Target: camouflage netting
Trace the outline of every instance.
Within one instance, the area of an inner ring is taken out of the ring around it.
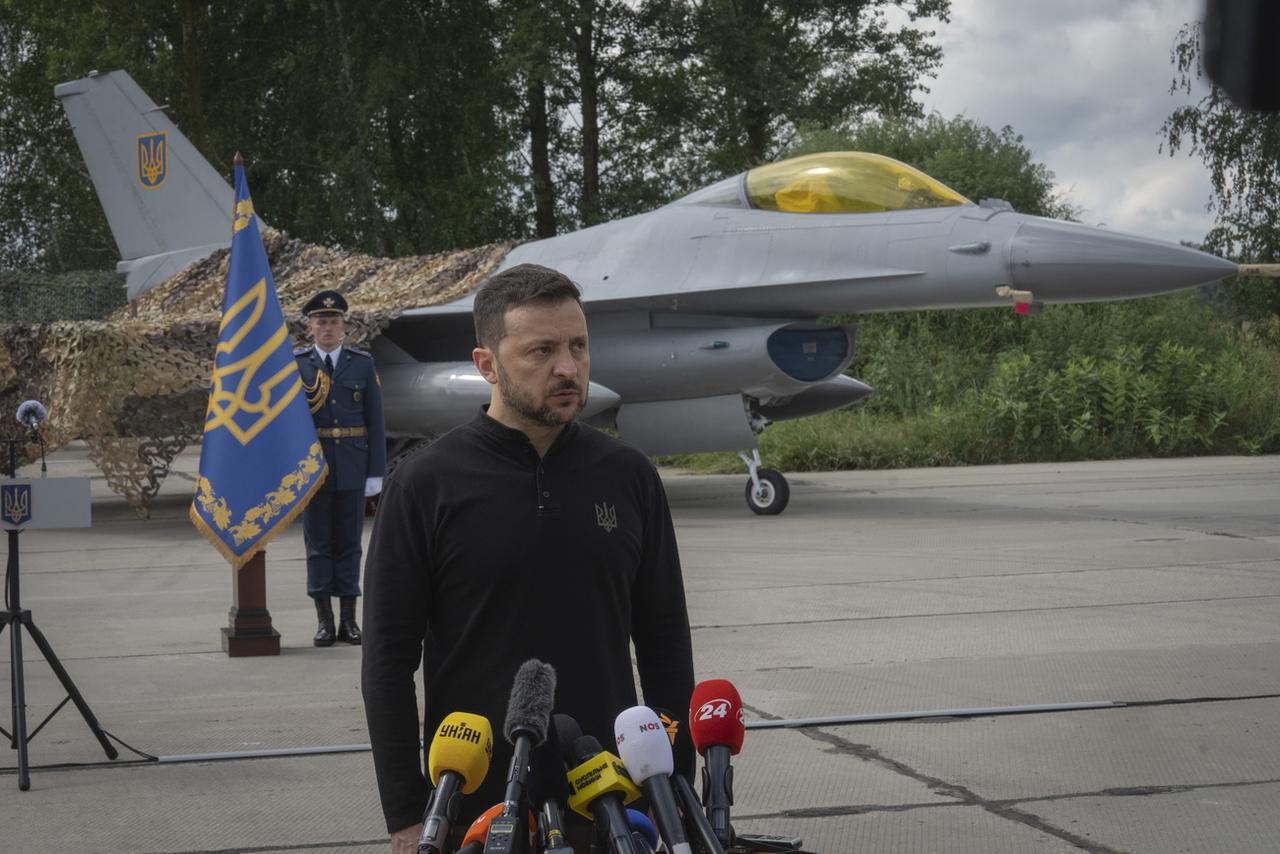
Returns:
[[[50,322],[58,320],[80,320],[101,319],[125,304],[125,276],[112,271],[77,271],[58,274],[0,269],[0,324],[27,322]]]
[[[45,402],[51,415],[41,431],[50,451],[78,437],[88,442],[91,460],[103,471],[109,485],[144,515],[178,453],[201,436],[227,269],[228,251],[224,249],[182,271],[103,320],[0,325],[0,413],[14,413],[22,400],[32,398]],[[313,246],[265,228],[263,238],[284,313],[296,340],[304,336],[301,306],[318,290],[331,289],[344,293],[352,309],[347,318],[347,343],[365,347],[404,309],[453,301],[482,282],[515,244],[502,243],[426,256],[387,259]],[[0,420],[0,438],[19,438],[21,430],[11,416]]]

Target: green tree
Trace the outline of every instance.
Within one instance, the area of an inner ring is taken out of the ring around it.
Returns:
[[[263,8],[271,30],[287,29],[291,34],[264,48],[274,52],[264,75],[251,81],[252,93],[246,108],[255,119],[250,138],[260,146],[249,175],[263,217],[310,241],[388,255],[421,253],[518,236],[524,232],[520,169],[512,154],[520,132],[513,90],[501,67],[497,39],[500,23],[491,5],[465,2],[409,3],[398,0],[318,0],[308,4],[279,2]]]
[[[8,85],[0,88],[0,263],[57,269],[109,265],[117,256],[69,129],[52,94],[53,86],[94,70],[126,69],[168,113],[214,166],[227,173],[235,150],[243,151],[259,208],[269,222],[305,240],[384,254],[421,253],[519,236],[525,229],[521,166],[512,155],[519,133],[511,87],[502,70],[492,4],[456,0],[422,4],[391,0],[271,0],[258,5],[120,0],[107,15],[91,0],[0,0],[0,68]]]
[[[420,253],[534,234],[542,236],[650,209],[705,183],[777,155],[802,124],[831,127],[869,113],[918,113],[912,97],[941,56],[917,21],[922,16],[945,17],[950,0],[909,0],[910,24],[889,24],[889,0],[734,0],[432,0],[274,0],[228,7],[201,0],[118,0],[107,15],[95,0],[0,0],[0,261],[55,270],[112,264],[117,253],[52,88],[96,69],[126,69],[168,113],[216,168],[228,173],[233,152],[243,152],[258,208],[268,222],[304,240],[387,255]]]
[[[710,177],[731,174],[775,158],[801,126],[838,127],[866,114],[913,115],[921,111],[913,97],[941,62],[941,49],[930,41],[933,32],[916,26],[924,16],[947,21],[950,0],[915,0],[894,4],[879,0],[652,0],[645,9],[655,24],[669,33],[674,52],[669,65],[669,84],[684,92],[683,139],[695,150],[706,152],[705,161]],[[891,5],[906,13],[909,21],[899,27],[892,24],[885,8]]]
[[[91,21],[67,12],[61,4],[0,0],[0,94],[0,266],[37,267],[47,270],[109,267],[119,257],[62,111],[52,93],[53,84],[71,77],[58,77],[77,41],[81,52],[96,61],[79,70],[76,76],[102,64],[109,67],[141,56],[141,48],[125,44],[107,20],[122,21],[124,16],[97,16]]]
[[[935,112],[927,117],[872,118],[842,130],[802,129],[794,146],[785,153],[785,157],[830,150],[859,150],[890,156],[916,167],[973,200],[995,197],[1009,202],[1017,211],[1050,218],[1071,219],[1079,213],[1054,187],[1054,174],[1044,165],[1034,161],[1032,152],[1024,145],[1023,137],[1007,125],[997,131],[961,115],[948,120]]]
[[[1204,241],[1206,251],[1252,263],[1280,263],[1280,114],[1245,111],[1235,106],[1221,89],[1210,83],[1209,90],[1198,102],[1174,109],[1161,129],[1170,157],[1185,148],[1189,155],[1198,155],[1209,169],[1213,193],[1210,205],[1216,214],[1215,224]],[[1169,91],[1190,94],[1204,80],[1200,24],[1185,24],[1177,35],[1170,57],[1176,73]],[[1273,280],[1242,280],[1221,287],[1240,316],[1252,319],[1273,318],[1280,314],[1280,291]]]

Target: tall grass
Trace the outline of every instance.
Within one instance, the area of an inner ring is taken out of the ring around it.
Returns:
[[[1193,291],[1164,297],[1121,303],[1049,307],[1039,317],[1019,317],[1008,311],[931,312],[864,317],[852,373],[870,383],[876,391],[863,407],[770,426],[760,437],[761,450],[768,466],[795,471],[1234,453],[1254,454],[1280,451],[1280,351],[1268,325],[1240,326],[1230,323]],[[741,471],[741,464],[732,453],[672,458],[678,464],[708,471]]]

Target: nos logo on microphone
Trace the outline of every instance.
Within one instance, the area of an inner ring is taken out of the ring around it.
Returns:
[[[707,721],[713,718],[727,718],[732,705],[727,699],[715,699],[701,705],[695,714],[696,720]],[[737,710],[737,718],[740,723],[745,722],[744,711],[740,706]]]
[[[664,731],[663,725],[656,721],[650,721],[648,722],[642,722],[637,725],[638,732],[642,734],[650,732]],[[625,742],[626,737],[624,732],[617,732],[615,738],[617,745],[620,746]]]

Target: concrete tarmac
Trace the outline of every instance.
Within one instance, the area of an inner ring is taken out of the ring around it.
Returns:
[[[1113,707],[751,730],[735,763],[737,830],[800,836],[812,852],[1151,852],[1275,852],[1280,846],[1280,457],[1110,462],[792,475],[792,504],[781,517],[755,517],[743,503],[744,476],[665,475],[682,553],[699,678],[728,678],[738,686],[752,721],[1109,701]],[[16,750],[0,757],[0,852],[371,852],[387,850],[359,693],[359,648],[313,648],[314,612],[305,594],[300,524],[289,529],[268,550],[268,603],[284,647],[279,657],[230,659],[219,648],[231,595],[231,570],[186,521],[196,456],[188,451],[167,482],[150,520],[141,520],[97,478],[91,529],[25,532],[21,537],[22,599],[108,733],[156,762],[121,747],[121,759],[109,762],[72,705],[63,708],[31,742],[32,789],[18,792]],[[23,636],[28,726],[43,720],[65,695],[29,636]],[[80,447],[52,457],[49,475],[95,473]],[[349,751],[243,759],[246,751],[336,747]],[[10,689],[8,630],[0,634],[0,685]],[[225,752],[232,758],[173,761]]]

